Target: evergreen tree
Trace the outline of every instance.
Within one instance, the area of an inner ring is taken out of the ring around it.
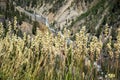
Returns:
[[[34,21],[33,24],[32,32],[35,36],[36,35],[36,31],[38,26],[39,26],[39,23],[36,21]]]

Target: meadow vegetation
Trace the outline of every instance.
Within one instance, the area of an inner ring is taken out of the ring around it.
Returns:
[[[71,34],[69,30],[65,29],[64,29],[63,33],[64,37],[61,37],[59,31],[57,35],[57,36],[49,32],[42,33],[41,31],[37,29],[36,35],[31,37],[30,35],[25,35],[27,34],[23,33],[22,32],[23,36],[19,35],[20,33],[17,25],[17,21],[14,21],[14,25],[11,25],[11,23],[7,24],[8,28],[7,32],[1,23],[0,26],[0,80],[101,80],[105,79],[109,80],[119,80],[120,78],[120,28],[117,29],[115,39],[112,39],[111,32],[110,33],[111,28],[107,25],[105,27],[102,31],[99,37],[92,35],[89,33],[87,33],[86,27],[83,26],[81,30],[77,33],[75,34],[75,38],[72,42],[68,43],[67,39],[71,37],[70,34]]]

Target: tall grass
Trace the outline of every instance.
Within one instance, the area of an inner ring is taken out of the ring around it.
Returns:
[[[70,37],[69,31],[68,30],[64,30],[64,37],[61,37],[59,33],[57,34],[59,35],[55,36],[51,33],[50,32],[42,33],[41,31],[37,30],[37,35],[33,37],[29,36],[24,33],[23,37],[19,37],[17,33],[19,29],[18,28],[15,20],[13,28],[10,24],[7,34],[4,37],[5,31],[1,23],[0,28],[0,79],[3,80],[95,80],[104,79],[119,80],[120,78],[120,67],[120,63],[118,59],[120,59],[120,30],[119,28],[117,32],[118,34],[115,41],[113,43],[112,36],[109,36],[109,27],[105,27],[107,28],[101,34],[99,38],[90,34],[86,32],[86,28],[84,26],[79,33],[77,33],[74,41],[68,44],[66,40]]]

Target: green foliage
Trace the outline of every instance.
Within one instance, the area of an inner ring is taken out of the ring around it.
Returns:
[[[35,36],[36,35],[37,27],[39,27],[39,23],[36,21],[34,21],[33,24],[32,32]]]

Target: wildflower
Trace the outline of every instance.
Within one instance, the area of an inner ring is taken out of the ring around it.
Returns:
[[[86,56],[85,60],[85,64],[86,66],[90,66],[91,64],[91,62]]]
[[[98,72],[99,71],[101,70],[101,66],[96,63],[98,62],[94,62],[94,65]]]
[[[115,74],[110,73],[106,76],[108,76],[108,78],[114,78],[115,76]]]
[[[97,80],[103,80],[103,77],[101,76],[97,78],[99,79]]]

